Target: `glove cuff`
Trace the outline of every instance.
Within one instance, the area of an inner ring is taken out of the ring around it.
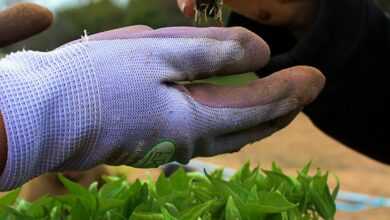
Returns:
[[[50,171],[69,170],[82,167],[83,158],[74,158],[79,155],[84,156],[90,152],[99,133],[99,122],[100,112],[98,88],[94,71],[88,57],[87,48],[80,44],[76,44],[47,53],[37,52],[19,52],[8,56],[0,61],[0,107],[4,120],[8,142],[8,154],[5,168],[0,178],[0,190],[8,190],[19,186],[34,177]]]

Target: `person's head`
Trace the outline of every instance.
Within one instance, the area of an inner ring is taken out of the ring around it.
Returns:
[[[297,0],[293,1],[279,0],[225,0],[222,2],[236,12],[261,23],[269,25],[284,26],[302,28],[306,28],[311,24],[317,8],[319,0]],[[194,8],[196,0],[177,0],[178,5],[186,16],[195,16]]]

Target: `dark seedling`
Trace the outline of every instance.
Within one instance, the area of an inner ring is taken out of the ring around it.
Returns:
[[[196,10],[195,19],[195,23],[199,24],[203,22],[207,22],[208,18],[211,18],[218,22],[221,26],[223,22],[222,20],[223,18],[222,8],[223,6],[223,0],[196,0],[195,3],[196,1],[195,8],[196,6],[195,12]]]
[[[95,182],[87,189],[61,176],[62,183],[67,187],[69,194],[62,196],[52,197],[48,196],[31,203],[18,198],[18,190],[10,193],[0,199],[0,219],[47,220],[175,220],[321,220],[333,220],[336,212],[335,199],[339,186],[331,193],[327,183],[329,175],[318,170],[313,176],[309,174],[310,163],[298,172],[296,177],[286,176],[278,166],[274,164],[271,170],[250,169],[248,162],[229,180],[223,180],[221,170],[210,174],[192,173],[187,173],[183,170],[179,170],[169,177],[161,175],[155,183],[150,180],[143,182],[139,180],[131,184],[123,177],[105,177],[106,183],[100,187]]]

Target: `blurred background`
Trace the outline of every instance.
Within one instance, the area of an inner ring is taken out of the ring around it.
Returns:
[[[83,30],[87,30],[89,34],[95,33],[123,26],[141,24],[148,25],[154,28],[169,26],[193,25],[193,20],[183,17],[176,5],[176,0],[31,0],[28,2],[34,2],[45,6],[52,10],[55,14],[55,22],[51,29],[41,34],[13,46],[0,50],[0,53],[4,54],[16,50],[24,48],[43,51],[53,49],[65,43],[78,38],[83,34]],[[27,0],[0,0],[0,9],[12,4],[25,1]],[[390,9],[390,0],[372,0],[378,2],[379,5],[385,9]]]
[[[238,153],[211,158],[201,160],[227,167],[237,168],[249,160],[255,165],[259,164],[263,167],[268,168],[272,161],[276,161],[291,174],[294,174],[296,169],[301,168],[307,161],[313,161],[314,166],[329,170],[341,178],[342,190],[353,191],[378,196],[390,197],[390,167],[379,163],[357,153],[328,137],[316,128],[305,115],[301,114],[289,127],[265,140],[248,146]],[[140,24],[148,25],[154,28],[170,26],[193,25],[193,21],[182,16],[176,5],[176,0],[38,0],[32,1],[50,8],[55,14],[55,23],[49,30],[30,39],[0,50],[0,56],[16,50],[27,49],[46,51],[50,50],[70,41],[80,38],[85,29],[90,34],[124,26]],[[102,166],[89,171],[80,173],[69,173],[68,177],[85,185],[99,179],[101,175],[121,173],[128,175],[130,180],[137,178],[154,177],[160,173],[159,169],[139,170],[126,167],[114,167]],[[53,173],[35,179],[23,187],[23,194],[28,200],[33,200],[45,194],[57,194],[65,192]],[[344,220],[352,219],[357,220],[373,219],[378,220],[390,220],[390,209],[374,209],[372,210],[355,214],[339,213],[337,219]],[[390,0],[379,0],[378,2],[384,10],[390,9]],[[13,0],[0,0],[0,8],[21,1]]]
[[[55,24],[47,31],[30,39],[8,48],[2,49],[4,53],[23,48],[43,51],[53,49],[64,43],[77,39],[83,34],[84,29],[90,34],[99,32],[119,27],[138,24],[144,24],[155,28],[167,26],[191,25],[193,21],[183,17],[177,7],[175,0],[88,0],[42,0],[38,1],[32,1],[48,7],[55,13]],[[8,0],[2,1],[0,0],[2,7],[17,2],[22,2],[17,0]]]

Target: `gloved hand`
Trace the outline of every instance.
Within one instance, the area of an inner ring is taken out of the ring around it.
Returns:
[[[246,144],[263,138],[287,125],[301,108],[315,99],[324,84],[324,78],[316,69],[305,67],[297,67],[283,71],[241,87],[220,87],[204,84],[181,85],[177,82],[205,78],[219,74],[234,74],[256,70],[266,64],[269,58],[269,50],[264,41],[251,32],[241,28],[166,28],[155,30],[142,26],[135,26],[84,37],[83,39],[63,46],[51,52],[21,52],[10,55],[0,61],[0,108],[4,117],[8,139],[8,158],[5,170],[0,179],[1,189],[13,188],[33,177],[49,171],[76,170],[89,168],[102,163],[115,164],[125,164],[138,167],[155,167],[171,161],[187,162],[194,156],[207,156],[236,151]]]
[[[46,29],[52,24],[53,16],[49,10],[41,6],[31,3],[19,3],[0,12],[0,48],[16,42],[23,40],[40,32]],[[6,137],[3,120],[0,113],[0,173],[2,172],[7,158]]]
[[[295,0],[291,1],[279,0],[248,0],[244,1],[234,0],[225,0],[224,4],[228,6],[234,11],[229,20],[229,26],[242,26],[256,33],[264,39],[269,45],[273,56],[266,68],[261,70],[260,76],[264,76],[272,72],[297,65],[313,65],[317,63],[307,61],[307,59],[317,59],[318,53],[325,54],[334,54],[322,52],[330,46],[320,46],[322,42],[317,37],[315,41],[305,42],[312,37],[307,37],[312,31],[317,35],[322,35],[327,36],[328,32],[335,33],[332,31],[323,31],[328,28],[327,25],[315,25],[318,18],[323,17],[321,9],[328,7],[325,5],[339,5],[339,8],[343,8],[343,3],[336,2],[328,4],[326,0]],[[194,4],[197,0],[177,0],[178,6],[186,16],[194,16]],[[344,27],[341,25],[337,24],[335,26]]]
[[[270,46],[272,57],[269,63],[256,73],[261,77],[283,69],[298,65],[308,65],[319,69],[327,77],[327,85],[314,103],[304,109],[304,113],[309,116],[312,122],[325,133],[357,151],[389,165],[389,141],[387,135],[389,116],[387,82],[387,74],[374,74],[389,68],[388,55],[390,48],[390,32],[389,17],[377,5],[378,1],[366,0],[341,0],[337,1],[321,0],[293,0],[289,1],[275,0],[249,0],[245,1],[231,0],[223,1],[232,8],[234,12],[230,16],[227,26],[241,26],[250,30],[262,37]],[[178,0],[178,2],[187,2],[187,8],[182,5],[185,14],[191,15],[192,7],[189,2],[194,0]]]

